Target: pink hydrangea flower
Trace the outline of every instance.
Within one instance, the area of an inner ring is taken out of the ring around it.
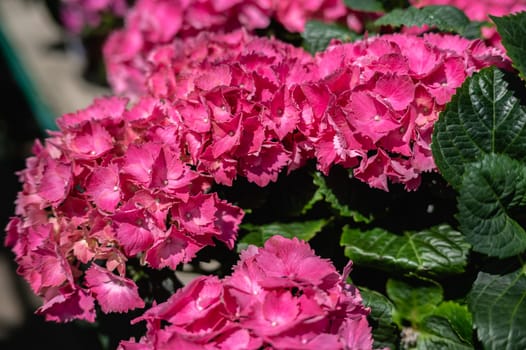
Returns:
[[[251,246],[241,253],[240,260],[234,268],[232,275],[221,280],[216,277],[199,277],[177,292],[167,301],[152,308],[133,322],[147,321],[147,334],[137,342],[132,340],[121,342],[119,349],[154,349],[181,346],[186,349],[259,349],[263,348],[282,349],[372,349],[371,329],[366,318],[369,312],[363,305],[359,290],[345,283],[346,275],[340,275],[331,263],[317,256],[306,243],[297,239],[287,239],[278,235],[269,239],[262,248]]]
[[[261,186],[276,180],[281,169],[286,168],[290,171],[299,168],[310,158],[317,158],[319,171],[327,173],[334,164],[353,169],[355,177],[376,188],[388,190],[388,181],[402,183],[409,191],[419,187],[421,173],[435,169],[430,147],[432,128],[440,112],[468,75],[491,64],[505,67],[508,63],[500,50],[488,47],[479,40],[472,41],[453,35],[427,34],[422,37],[408,34],[385,35],[350,44],[335,43],[314,58],[299,49],[271,39],[255,38],[241,30],[227,34],[204,33],[194,38],[179,40],[152,50],[149,65],[144,67],[144,85],[156,98],[169,100],[186,127],[183,138],[190,144],[190,154],[199,169],[213,176],[216,182],[227,185],[240,175]]]
[[[222,242],[232,249],[243,213],[240,209],[208,192],[212,181],[208,175],[196,171],[179,132],[184,124],[161,101],[145,98],[127,110],[127,99],[110,97],[96,100],[87,109],[65,115],[57,121],[61,131],[53,132],[44,144],[35,142],[34,156],[27,159],[27,168],[19,173],[23,186],[16,203],[16,215],[7,226],[6,245],[12,247],[19,265],[19,273],[27,279],[34,291],[44,299],[44,304],[38,311],[51,321],[68,321],[77,318],[93,321],[95,317],[94,305],[96,300],[103,312],[123,312],[145,306],[135,284],[126,274],[127,260],[141,258],[141,263],[156,268],[170,267],[175,269],[178,264],[190,261],[202,247]]]
[[[267,0],[231,1],[214,1],[192,0],[188,1],[166,0],[138,0],[126,15],[124,28],[113,32],[104,47],[104,54],[108,75],[108,80],[117,94],[141,94],[144,90],[143,72],[152,58],[152,50],[164,44],[171,44],[174,39],[194,37],[203,32],[226,33],[242,28],[249,32],[267,27],[273,18],[282,24],[288,31],[301,32],[309,19],[318,19],[328,21],[344,20],[349,11],[341,0],[288,0],[276,2]],[[176,53],[163,51],[154,53],[155,61],[166,59],[170,56],[179,55],[179,51],[184,51],[184,47],[177,47]],[[156,74],[157,84],[164,84],[166,78],[164,69],[160,69]],[[211,47],[210,51],[202,50],[196,54],[221,55]]]
[[[349,44],[334,43],[325,51],[316,55],[316,62],[319,67],[320,80],[300,84],[303,95],[297,103],[304,110],[309,109],[309,114],[302,113],[298,128],[313,143],[319,169],[326,174],[335,163],[353,169],[354,176],[376,188],[388,190],[388,182],[401,183],[410,191],[419,187],[421,172],[435,170],[430,148],[432,128],[438,116],[465,78],[477,70],[495,64],[506,68],[509,64],[501,50],[488,47],[479,40],[471,41],[457,36],[438,34],[426,34],[421,37],[408,34],[393,34],[375,37]]]

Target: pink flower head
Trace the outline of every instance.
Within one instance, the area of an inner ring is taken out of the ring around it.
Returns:
[[[122,349],[157,348],[163,344],[177,344],[186,348],[258,349],[264,347],[279,349],[293,348],[304,349],[372,349],[372,336],[366,317],[369,311],[363,306],[359,292],[344,282],[345,276],[340,276],[329,262],[316,256],[307,243],[294,239],[287,239],[280,236],[272,236],[261,249],[251,245],[244,251],[231,276],[221,280],[216,277],[198,277],[164,303],[155,306],[133,322],[143,320],[147,322],[147,335],[136,342],[130,341],[121,343]]]
[[[16,214],[7,227],[6,245],[12,247],[19,265],[19,273],[26,278],[35,292],[44,298],[44,306],[39,312],[56,321],[78,318],[93,320],[94,312],[86,306],[92,300],[97,302],[104,312],[124,312],[144,305],[133,281],[126,276],[126,264],[129,259],[138,259],[154,268],[176,268],[178,264],[189,261],[204,247],[220,241],[233,248],[243,211],[209,192],[212,181],[209,175],[198,171],[181,137],[184,123],[175,112],[160,101],[147,96],[126,111],[127,100],[118,98],[97,99],[92,106],[59,119],[60,131],[53,132],[43,145],[37,142],[34,148],[35,155],[27,160],[27,168],[19,173],[23,186],[18,196]]]
[[[300,131],[313,142],[319,170],[327,173],[334,163],[353,169],[355,177],[367,183],[372,187],[387,191],[389,182],[402,183],[407,190],[415,190],[420,182],[421,171],[433,171],[435,167],[430,150],[432,127],[439,113],[468,76],[477,70],[496,63],[503,67],[507,65],[503,53],[497,49],[488,47],[478,40],[472,41],[455,36],[440,34],[427,34],[422,37],[408,34],[394,34],[375,37],[350,44],[333,43],[326,51],[317,54],[316,61],[321,68],[320,74],[323,78],[316,89],[323,92],[322,86],[333,94],[328,104],[314,115],[315,102],[305,99],[300,94],[298,104],[309,112],[300,114],[304,119],[300,121]],[[302,125],[313,124],[317,133]],[[304,94],[313,90],[306,89],[302,86]]]
[[[341,1],[333,0],[318,0],[314,1],[290,0],[277,2],[257,0],[241,1],[214,1],[210,2],[198,0],[181,1],[169,0],[138,0],[126,15],[124,28],[113,33],[105,45],[104,54],[110,84],[117,93],[136,96],[145,90],[147,85],[168,93],[174,86],[170,71],[179,70],[181,66],[170,66],[165,59],[170,56],[179,55],[177,51],[159,47],[177,40],[200,36],[203,32],[227,33],[244,28],[247,32],[268,27],[272,18],[283,24],[286,29],[293,32],[302,32],[307,21],[313,19],[329,21],[344,21],[349,11]],[[219,57],[220,53],[214,52],[212,45],[209,50],[202,51],[206,56]],[[151,72],[151,77],[145,85],[144,76],[147,71]],[[156,67],[153,73],[149,66],[152,59]],[[201,78],[201,83],[212,83]],[[198,64],[203,59],[195,57]],[[162,65],[157,64],[164,60]],[[177,48],[183,50],[183,46]]]

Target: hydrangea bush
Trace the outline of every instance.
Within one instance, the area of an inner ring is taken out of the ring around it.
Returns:
[[[57,118],[58,129],[42,142],[37,141],[20,177],[22,187],[16,202],[16,211],[6,229],[5,244],[12,248],[20,273],[44,302],[37,312],[51,322],[97,322],[112,349],[338,349],[525,348],[524,324],[526,283],[523,260],[526,243],[523,215],[526,178],[524,83],[524,14],[493,18],[503,43],[483,37],[479,26],[456,7],[399,8],[395,1],[294,1],[274,2],[141,0],[125,13],[125,27],[112,33],[104,47],[109,79],[115,95],[96,99],[90,107]],[[99,322],[115,312],[131,318],[130,330],[124,338],[111,337],[112,329],[103,329]],[[183,287],[174,271],[192,267],[203,274]],[[216,259],[222,266],[212,274],[198,269],[200,262]]]

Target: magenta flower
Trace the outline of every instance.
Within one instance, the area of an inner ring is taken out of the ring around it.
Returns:
[[[52,133],[43,146],[35,142],[34,157],[27,159],[27,168],[19,173],[24,189],[18,194],[16,215],[8,224],[5,244],[13,248],[19,267],[19,273],[27,279],[34,291],[44,299],[44,304],[38,311],[51,321],[68,321],[77,318],[93,321],[95,317],[95,300],[104,312],[123,312],[145,306],[135,284],[126,274],[126,265],[129,259],[141,259],[141,263],[157,268],[170,267],[175,269],[178,264],[190,261],[201,248],[221,241],[232,249],[243,214],[242,210],[218,198],[215,193],[208,193],[212,182],[207,174],[193,170],[196,166],[188,156],[180,137],[183,122],[170,113],[160,101],[145,98],[129,109],[124,109],[128,100],[116,98],[97,99],[86,109],[64,116],[57,121],[61,131]]]
[[[119,349],[156,349],[180,346],[186,349],[258,349],[262,348],[283,349],[372,349],[371,331],[366,318],[369,310],[364,307],[358,290],[344,282],[347,276],[338,274],[330,262],[316,256],[307,243],[294,239],[287,239],[278,235],[269,239],[263,248],[251,246],[241,254],[240,260],[231,275],[220,281],[217,277],[199,277],[172,296],[169,300],[152,308],[133,322],[147,321],[147,334],[137,342],[133,340],[121,342]]]
[[[486,46],[479,40],[471,41],[452,35],[426,34],[422,37],[406,34],[393,34],[380,36],[349,44],[334,44],[316,56],[320,77],[318,82],[304,82],[301,88],[307,98],[297,101],[301,108],[310,112],[301,114],[299,130],[313,143],[319,169],[327,174],[333,164],[340,164],[347,168],[352,168],[355,177],[376,188],[388,191],[388,182],[402,183],[408,191],[419,187],[421,172],[435,170],[430,147],[432,130],[439,113],[465,79],[476,70],[495,64],[505,68],[509,64],[501,51]],[[323,108],[319,108],[319,101],[323,101]]]
[[[126,15],[124,28],[113,32],[104,47],[105,64],[107,68],[109,82],[116,93],[137,96],[145,92],[144,74],[152,60],[157,67],[154,74],[148,82],[154,86],[157,91],[170,88],[174,84],[169,73],[184,67],[177,65],[168,68],[163,65],[157,66],[161,61],[168,62],[186,50],[180,45],[175,52],[161,46],[172,43],[176,38],[184,39],[198,36],[205,32],[226,33],[243,28],[250,32],[256,29],[266,28],[270,23],[272,18],[283,24],[286,29],[292,32],[302,32],[307,21],[313,19],[328,21],[344,21],[349,12],[341,0],[288,0],[276,2],[264,0],[235,1],[211,1],[193,0],[187,1],[165,0],[138,0]],[[196,65],[208,56],[220,57],[229,51],[222,50],[216,52],[212,43],[209,50],[203,50],[192,53],[201,56],[187,61],[189,65]],[[207,89],[205,84],[218,86],[218,82],[213,79],[200,79],[200,88]],[[222,75],[215,74],[216,79]]]

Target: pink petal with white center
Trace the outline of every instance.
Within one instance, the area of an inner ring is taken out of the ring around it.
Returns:
[[[436,102],[440,105],[444,105],[449,102],[456,91],[456,89],[462,85],[466,77],[465,66],[463,60],[460,58],[455,57],[446,59],[437,71],[424,80],[423,82],[430,94],[434,97]]]
[[[230,69],[227,65],[219,65],[221,66],[216,66],[211,69],[206,71],[206,73],[200,76],[196,79],[195,84],[199,89],[207,91],[219,86],[230,86],[232,75]]]
[[[132,210],[122,210],[115,213],[112,218],[115,226],[115,234],[119,243],[124,249],[127,256],[133,256],[150,248],[154,241],[154,236],[152,228],[146,223],[147,219],[144,214],[144,210],[136,209]]]
[[[408,65],[412,76],[419,78],[423,78],[432,72],[440,63],[440,55],[437,49],[427,45],[425,42],[417,37],[407,36],[401,36],[401,35],[396,37],[401,46],[402,46],[408,60]]]
[[[230,158],[223,157],[219,158],[213,157],[212,152],[210,147],[200,156],[200,163],[198,167],[198,171],[203,171],[212,175],[215,181],[219,184],[228,186],[232,186],[233,181],[237,175],[237,160]]]
[[[132,280],[118,276],[95,264],[91,264],[93,265],[86,271],[85,276],[87,286],[95,296],[104,313],[115,312],[126,312],[133,309],[144,307],[144,302],[140,297],[137,290],[138,288]]]
[[[38,194],[53,205],[56,206],[64,200],[69,192],[72,185],[72,179],[71,166],[56,162],[48,158],[46,168],[45,168],[41,182],[38,188]]]
[[[199,194],[191,197],[186,203],[182,203],[178,205],[174,217],[174,219],[178,221],[184,229],[194,234],[203,234],[214,230],[215,214],[217,210],[215,197],[211,194]]]
[[[283,87],[282,86],[275,94],[270,104],[269,119],[263,122],[268,128],[275,131],[280,141],[288,134],[292,132],[296,128],[299,121],[300,111],[292,105],[291,100],[290,92]]]
[[[58,287],[68,281],[73,282],[73,277],[71,268],[65,257],[56,251],[58,247],[53,246],[50,244],[46,244],[46,246],[41,248],[37,248],[31,255],[35,269],[40,276],[38,285],[31,285],[37,293],[41,292],[43,287]]]
[[[148,264],[154,268],[160,269],[168,266],[172,269],[175,270],[178,265],[183,262],[189,262],[202,247],[202,245],[197,244],[186,236],[183,232],[172,227],[172,228],[168,236],[163,238],[159,238],[150,249],[147,250],[145,260]]]
[[[226,244],[229,249],[233,249],[237,236],[238,230],[244,215],[244,213],[242,209],[222,200],[218,199],[217,195],[213,194],[216,201],[216,207],[215,220],[214,224],[217,234],[216,238]]]
[[[370,187],[377,188],[381,189],[387,192],[389,191],[387,181],[387,177],[386,173],[391,161],[387,154],[383,150],[379,149],[377,154],[369,158],[364,159],[360,165],[360,167],[354,170],[354,176],[362,181],[367,183]]]
[[[228,152],[231,153],[238,146],[240,142],[241,132],[241,117],[238,115],[226,122],[218,123],[214,123],[212,136],[213,142],[210,147],[211,147],[212,157],[217,158]]]
[[[215,276],[200,276],[193,280],[183,288],[180,289],[164,303],[153,307],[148,310],[140,317],[134,320],[134,323],[141,320],[154,321],[159,319],[166,320],[175,325],[181,325],[190,324],[206,316],[211,308],[213,308],[220,303],[223,296],[223,286],[221,281]]]
[[[79,289],[71,290],[69,287],[59,290],[55,296],[48,298],[40,308],[35,313],[45,316],[46,321],[65,322],[76,320],[84,320],[90,322],[95,322],[95,317],[94,298],[87,293],[84,289]]]
[[[265,294],[265,298],[262,303],[258,305],[254,308],[254,312],[249,319],[243,322],[243,327],[250,329],[259,336],[270,336],[279,334],[290,328],[294,327],[298,321],[298,317],[301,311],[297,299],[291,295],[288,291],[281,292],[277,291],[273,291]]]
[[[174,106],[180,114],[184,123],[187,128],[193,131],[200,133],[205,133],[209,131],[211,127],[211,119],[209,110],[206,105],[202,103],[198,103],[190,101],[178,101],[178,103]]]
[[[184,201],[188,200],[189,192],[193,180],[195,180],[199,175],[193,172],[179,159],[178,155],[174,154],[168,147],[163,147],[160,152],[152,167],[152,178],[150,188],[155,188],[163,190],[166,194],[171,194]]]
[[[113,148],[113,142],[112,137],[108,131],[99,123],[91,121],[83,126],[81,130],[72,135],[72,139],[70,142],[70,147],[71,151],[88,158],[94,158],[99,157]]]
[[[120,188],[119,171],[118,165],[111,164],[106,167],[100,167],[96,168],[89,179],[86,190],[86,195],[90,197],[97,207],[107,212],[113,213],[121,199],[122,193]]]
[[[373,91],[383,97],[391,106],[394,110],[399,111],[404,110],[414,98],[415,90],[415,86],[411,78],[406,75],[401,76],[392,74],[387,74],[381,76],[377,81]]]
[[[145,185],[149,184],[152,178],[153,165],[156,158],[158,157],[161,147],[160,145],[152,143],[147,143],[140,146],[133,145],[129,147],[125,155],[124,162],[122,169],[123,172],[129,174],[133,180],[141,184]]]
[[[264,249],[260,249],[258,255],[255,260],[258,265],[265,269],[266,276],[296,281],[301,281],[311,285],[318,286],[326,281],[337,277],[337,273],[331,262],[316,256],[314,252],[306,242],[300,241],[296,238],[292,239],[286,239],[279,235],[275,235],[265,242]],[[272,288],[277,287],[272,284]]]
[[[261,151],[256,155],[249,155],[240,160],[240,170],[247,178],[249,182],[256,183],[258,186],[263,187],[267,186],[271,181],[273,182],[277,181],[280,170],[287,165],[290,161],[289,153],[285,150],[281,144],[269,144],[262,146]]]
[[[122,114],[124,113],[128,99],[120,97],[113,97],[96,98],[90,106],[83,110],[73,113],[66,114],[57,119],[57,124],[60,128],[62,130],[72,129],[87,121],[104,119],[106,118],[111,119],[117,122],[122,118]]]
[[[350,104],[351,117],[349,118],[349,122],[353,125],[357,133],[369,137],[374,144],[381,138],[387,134],[392,130],[397,129],[400,125],[394,118],[394,116],[385,105],[365,92],[356,92],[352,94],[352,100]]]

